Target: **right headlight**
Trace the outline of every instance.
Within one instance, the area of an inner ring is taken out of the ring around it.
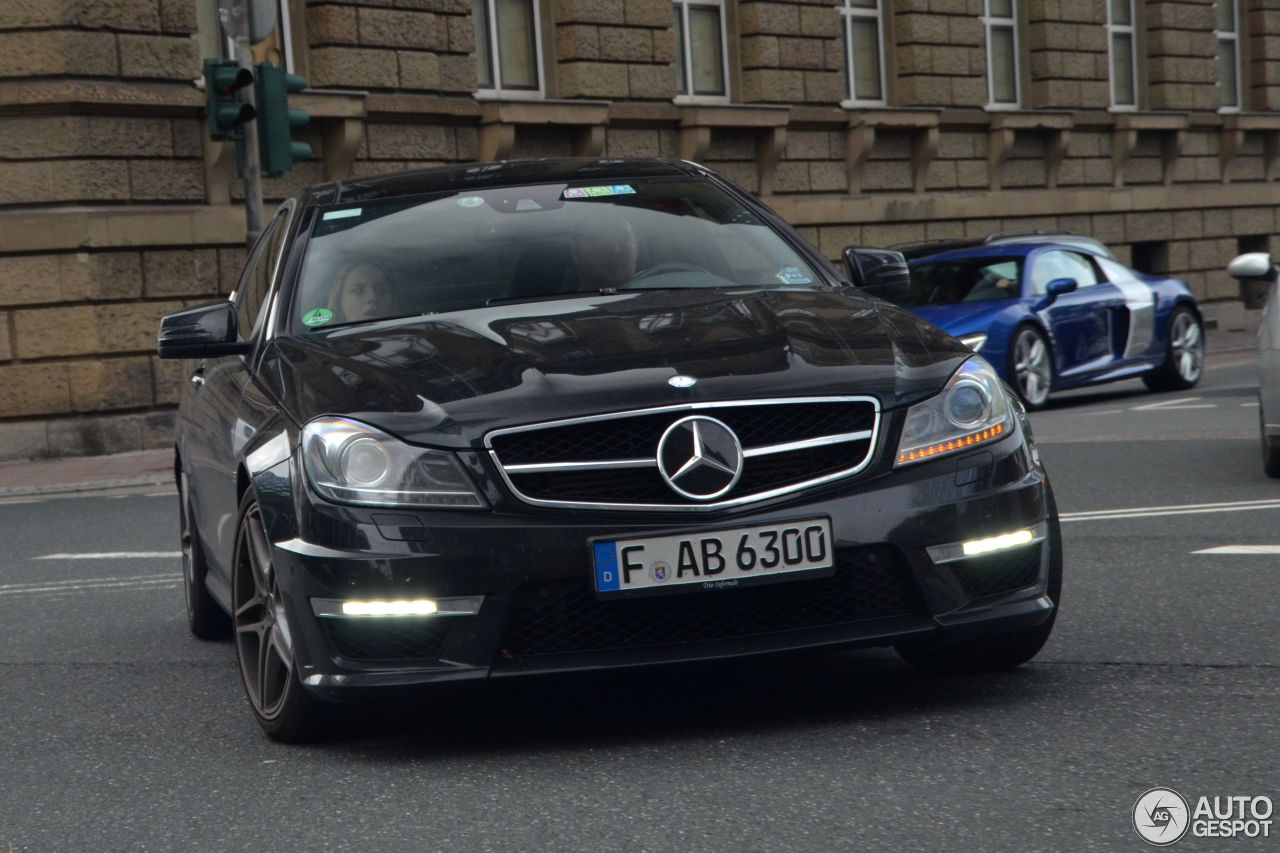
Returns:
[[[1012,410],[1000,379],[991,366],[981,357],[975,356],[963,363],[938,395],[909,408],[900,441],[895,464],[901,466],[968,449],[1004,437],[1012,428]]]
[[[321,496],[337,502],[373,506],[482,508],[486,505],[453,453],[408,445],[368,425],[347,418],[323,417],[309,422],[303,429],[302,441],[304,465],[311,484]]]

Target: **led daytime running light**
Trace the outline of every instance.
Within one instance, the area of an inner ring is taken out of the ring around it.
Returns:
[[[435,614],[438,609],[436,601],[428,599],[416,599],[418,600],[342,601],[342,614],[346,616],[368,616],[372,617],[389,616],[423,616]]]
[[[964,557],[975,556],[994,552],[1029,544],[1034,541],[1035,535],[1031,529],[1023,529],[1017,531],[984,539],[967,541],[962,544]]]
[[[986,429],[943,442],[906,451],[901,451],[898,456],[898,463],[914,462],[929,458],[989,441],[998,437],[1006,431],[1006,424],[1002,422]]]

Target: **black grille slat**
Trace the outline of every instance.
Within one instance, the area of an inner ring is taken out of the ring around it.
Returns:
[[[789,630],[838,626],[882,618],[925,615],[925,605],[900,554],[894,548],[879,547],[837,549],[837,572],[829,578],[794,580],[747,588],[684,592],[645,598],[597,599],[587,579],[524,584],[517,591],[507,618],[501,649],[505,659],[559,654],[593,652],[749,638]]]
[[[644,412],[567,426],[534,427],[492,437],[490,445],[520,496],[535,500],[607,506],[634,505],[679,507],[699,504],[675,494],[654,467],[524,472],[509,470],[511,466],[574,462],[606,463],[613,460],[654,460],[661,435],[671,424],[693,413],[721,420],[734,431],[745,450],[873,430],[877,419],[876,405],[868,399],[773,403],[767,402],[660,412]],[[740,483],[720,499],[729,500],[798,485],[861,466],[871,453],[871,439],[842,442],[746,458]]]
[[[1041,546],[1016,549],[1001,553],[958,561],[954,565],[955,574],[968,595],[973,598],[1010,592],[1031,586],[1039,580],[1041,561]]]
[[[367,661],[400,660],[438,660],[450,629],[449,617],[379,617],[364,619],[323,619],[327,632],[338,654],[344,658]]]

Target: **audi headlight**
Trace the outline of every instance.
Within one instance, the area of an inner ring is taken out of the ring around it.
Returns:
[[[901,466],[964,450],[1003,437],[1012,429],[1011,407],[1001,381],[991,366],[983,358],[975,356],[966,361],[956,372],[939,395],[912,406],[908,411],[897,455],[896,465]]]
[[[449,452],[410,446],[370,426],[349,419],[325,417],[314,420],[305,426],[302,436],[304,465],[311,484],[321,496],[338,502],[382,506],[421,506],[463,508],[484,508],[485,503],[453,454]]]

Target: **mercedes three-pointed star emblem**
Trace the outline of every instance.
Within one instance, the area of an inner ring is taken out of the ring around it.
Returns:
[[[726,494],[737,484],[743,469],[743,452],[738,438],[727,425],[711,417],[695,415],[677,420],[664,432],[658,443],[657,462],[660,474],[671,489],[681,496],[697,500],[710,500]]]

